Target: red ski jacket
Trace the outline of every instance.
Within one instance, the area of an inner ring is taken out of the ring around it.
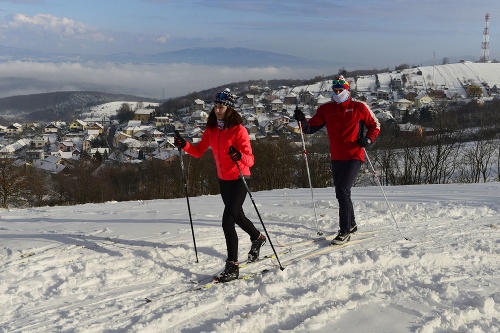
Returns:
[[[202,135],[201,141],[196,144],[190,144],[188,141],[183,149],[189,154],[197,158],[201,157],[210,146],[212,150],[213,156],[216,164],[218,177],[222,180],[236,180],[241,176],[235,163],[228,154],[229,147],[232,146],[241,153],[242,157],[238,164],[242,172],[243,176],[250,177],[250,168],[254,163],[254,157],[252,150],[248,133],[244,126],[240,125],[236,125],[229,128],[221,130],[217,127],[211,128],[207,128]]]
[[[365,136],[374,142],[380,131],[380,124],[375,115],[365,103],[350,98],[346,101],[339,104],[333,101],[323,104],[318,108],[316,113],[305,125],[303,129],[304,133],[314,133],[326,125],[328,135],[330,143],[330,148],[331,160],[360,160],[364,162],[365,158],[364,150],[357,142],[358,138],[363,137],[363,129],[365,125],[368,130]]]

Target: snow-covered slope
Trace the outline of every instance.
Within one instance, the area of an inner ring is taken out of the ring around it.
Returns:
[[[351,88],[356,90],[362,94],[369,92],[377,92],[377,90],[383,90],[390,91],[391,80],[400,79],[405,75],[407,82],[405,86],[407,91],[414,91],[419,94],[425,92],[429,89],[444,90],[448,98],[452,98],[456,97],[463,98],[468,97],[464,87],[467,85],[477,85],[483,87],[483,96],[487,96],[485,85],[491,88],[495,86],[500,87],[500,63],[482,63],[464,62],[458,63],[441,65],[417,67],[400,71],[395,71],[383,73],[358,77],[356,82],[353,78],[348,78],[351,84]],[[322,81],[312,85],[295,87],[291,90],[296,93],[303,91],[309,91],[316,93],[331,94],[330,81]],[[277,92],[278,95],[283,95],[287,93],[287,90]],[[379,82],[378,89],[376,83],[377,77]]]
[[[379,187],[354,187],[353,194],[360,232],[353,237],[351,245],[330,249],[305,259],[307,253],[327,246],[325,241],[298,246],[292,244],[315,237],[318,227],[328,235],[337,230],[337,205],[333,188],[315,189],[319,225],[315,221],[309,189],[277,190],[253,193],[254,200],[278,253],[290,248],[292,252],[278,256],[285,269],[280,270],[275,259],[241,269],[242,275],[270,268],[268,274],[189,292],[195,285],[189,280],[202,280],[221,271],[225,258],[225,244],[220,224],[223,207],[219,196],[190,197],[199,262],[195,262],[195,254],[185,199],[95,204],[66,207],[44,207],[20,210],[2,211],[0,222],[1,261],[0,276],[0,332],[326,332],[500,332],[500,183],[461,185],[398,186],[385,188],[399,227],[398,231]],[[250,245],[248,238],[240,231],[240,258],[244,259]],[[245,208],[247,215],[262,229],[253,205],[248,199]],[[271,254],[271,247],[266,244],[262,254]]]
[[[421,67],[417,68],[422,71],[422,75],[414,75],[415,70],[409,76],[409,82],[413,82],[414,80],[418,83],[422,83],[424,87],[432,87],[435,89],[446,89],[448,97],[452,97],[455,93],[461,96],[467,96],[463,86],[469,84],[481,86],[486,83],[491,87],[495,86],[500,87],[500,63],[481,63],[465,62],[461,63]],[[404,70],[407,73],[411,70]]]
[[[115,102],[111,102],[92,107],[89,110],[89,112],[84,113],[84,116],[95,117],[100,117],[105,116],[107,117],[116,116],[117,112],[123,104],[129,104],[131,109],[132,110],[136,109],[140,104],[142,107],[151,106],[157,106],[160,104],[155,102],[129,101],[117,101]]]

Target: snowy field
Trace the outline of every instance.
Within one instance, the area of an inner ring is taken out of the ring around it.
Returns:
[[[398,230],[379,187],[360,187],[353,190],[359,230],[348,246],[328,248],[326,240],[306,241],[316,237],[318,227],[330,237],[337,228],[337,204],[332,188],[314,190],[319,224],[316,223],[309,189],[279,190],[254,192],[253,197],[285,269],[280,271],[276,259],[266,259],[241,269],[241,276],[268,269],[268,273],[196,290],[222,269],[225,259],[225,244],[220,223],[223,203],[218,195],[190,198],[199,263],[196,259],[185,197],[180,199],[81,205],[77,206],[2,210],[0,221],[0,298],[0,332],[197,332],[426,332],[500,332],[500,183],[460,185],[400,186],[384,188],[399,226]],[[245,259],[251,242],[240,230],[240,259]],[[248,216],[262,229],[252,202],[248,199],[244,206]],[[268,242],[261,252],[265,255],[272,252]]]
[[[160,103],[150,102],[136,102],[138,101],[133,102],[129,101],[118,101],[106,103],[96,106],[90,108],[88,113],[87,112],[82,115],[92,117],[105,116],[109,117],[117,115],[117,112],[124,103],[129,104],[131,109],[135,110],[141,103],[143,108],[149,105],[158,107]]]
[[[391,80],[398,78],[401,79],[403,74],[406,76],[406,87],[412,86],[418,94],[426,93],[428,89],[444,90],[449,99],[456,97],[467,98],[467,93],[464,87],[470,84],[482,86],[484,98],[488,96],[487,92],[483,85],[484,82],[491,88],[495,86],[500,87],[500,63],[481,63],[465,62],[442,65],[430,66],[423,66],[407,69],[400,71],[394,71],[378,74],[379,86],[377,89],[376,79],[376,75],[359,76],[356,82],[353,77],[349,78],[352,88],[357,90],[371,99],[367,92],[375,92],[379,90],[391,91]],[[310,91],[314,93],[322,92],[325,96],[330,96],[331,86],[331,80],[327,80],[311,85],[294,87],[292,91],[298,94],[302,91]],[[280,96],[286,95],[289,90],[275,92]]]

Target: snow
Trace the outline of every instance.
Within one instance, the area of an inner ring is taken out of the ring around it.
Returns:
[[[488,84],[490,88],[494,86],[500,86],[500,63],[483,63],[463,62],[459,63],[431,66],[425,66],[404,70],[399,73],[387,73],[379,74],[381,89],[389,90],[389,84],[392,78],[400,78],[404,73],[407,77],[408,85],[414,85],[420,91],[430,88],[435,89],[444,89],[449,98],[453,98],[455,95],[460,96],[467,96],[464,86],[470,84],[480,86],[484,84]],[[483,95],[487,96],[487,91],[483,88]],[[421,75],[417,74],[420,70]]]
[[[486,86],[492,88],[495,86],[500,87],[500,63],[475,63],[466,61],[458,63],[430,66],[422,66],[396,71],[381,73],[374,75],[359,76],[356,81],[353,76],[346,78],[350,81],[351,89],[357,90],[359,94],[364,96],[371,100],[370,93],[375,93],[379,90],[391,92],[391,80],[400,79],[405,75],[406,79],[405,89],[420,94],[427,94],[428,89],[443,90],[449,99],[458,98],[467,98],[466,86],[471,85],[482,86],[483,96],[489,96]],[[318,94],[323,94],[331,90],[330,84],[332,80],[325,80],[311,85],[294,87],[290,90],[298,94],[303,91],[308,91]],[[290,89],[282,89],[272,93],[283,97]],[[390,96],[395,100],[402,98],[394,93]],[[377,77],[379,82],[379,86],[377,89]]]
[[[1,252],[0,287],[0,332],[352,332],[500,332],[500,183],[383,187],[394,214],[393,220],[379,186],[355,187],[353,193],[359,230],[346,247],[327,247],[324,241],[293,246],[290,253],[282,254],[291,244],[315,238],[318,228],[330,236],[337,228],[337,204],[333,188],[314,189],[318,224],[314,217],[310,189],[284,189],[251,193],[285,270],[280,270],[275,258],[240,269],[242,275],[270,268],[267,274],[193,291],[185,291],[197,286],[188,281],[206,279],[222,270],[225,258],[225,244],[221,226],[222,203],[219,195],[190,198],[199,263],[196,259],[185,198],[23,209],[2,210],[0,225]],[[240,260],[245,258],[250,245],[248,237],[238,228],[240,239]],[[255,208],[248,197],[244,207],[247,215],[262,230]],[[307,257],[305,253],[326,247],[323,254]],[[271,254],[269,242],[262,249],[261,255]]]
[[[133,110],[137,108],[142,105],[144,107],[149,106],[147,105],[159,107],[159,103],[155,102],[149,102],[145,101],[141,102],[135,101],[116,101],[114,102],[110,102],[102,104],[89,108],[89,111],[83,114],[85,116],[116,116],[117,112],[124,103],[129,104],[131,109]]]

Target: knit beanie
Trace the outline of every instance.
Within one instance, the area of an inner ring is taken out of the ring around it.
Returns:
[[[235,97],[230,91],[227,87],[223,92],[217,93],[215,97],[215,103],[221,104],[230,107],[234,108],[235,104]]]
[[[332,89],[341,89],[350,90],[350,86],[347,80],[341,75],[340,76],[333,80],[332,83]]]

